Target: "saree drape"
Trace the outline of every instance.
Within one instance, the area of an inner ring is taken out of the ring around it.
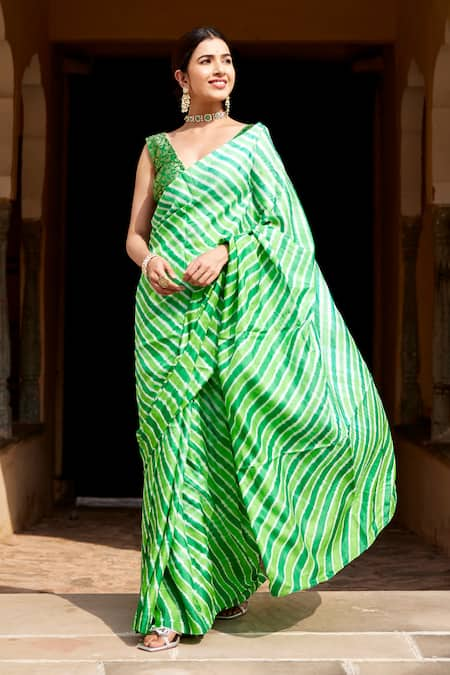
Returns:
[[[191,259],[222,242],[228,242],[229,259],[216,281],[208,287],[187,286],[185,291],[165,297],[154,292],[146,278],[141,277],[136,292],[135,333],[136,392],[139,417],[137,436],[144,469],[141,588],[133,626],[137,632],[147,633],[151,625],[167,625],[180,632],[198,634],[207,632],[219,610],[246,599],[267,577],[272,595],[282,596],[326,581],[369,547],[394,514],[396,503],[396,463],[388,419],[371,375],[331,295],[315,258],[313,237],[300,201],[264,123],[254,124],[188,168],[180,165],[162,192],[152,218],[150,248],[170,262],[179,280]],[[172,162],[178,161],[172,148]]]

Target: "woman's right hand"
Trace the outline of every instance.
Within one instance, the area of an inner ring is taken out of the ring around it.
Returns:
[[[169,277],[175,278],[175,274],[168,262],[161,257],[158,256],[151,259],[147,267],[147,276],[151,285],[156,292],[161,295],[170,295],[185,289],[185,287],[174,283]]]

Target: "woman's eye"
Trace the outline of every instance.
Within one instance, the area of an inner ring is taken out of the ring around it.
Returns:
[[[201,65],[207,64],[209,63],[211,59],[209,58],[204,58],[206,59],[202,59],[200,62]],[[229,57],[224,60],[225,63],[230,64],[232,63],[232,59]]]

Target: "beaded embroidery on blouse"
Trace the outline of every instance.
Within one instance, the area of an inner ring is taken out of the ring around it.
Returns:
[[[174,149],[163,133],[157,133],[146,138],[146,143],[154,165],[155,175],[153,187],[153,194],[155,201],[158,201],[166,188],[176,177],[179,172],[184,170],[184,166],[176,154]]]

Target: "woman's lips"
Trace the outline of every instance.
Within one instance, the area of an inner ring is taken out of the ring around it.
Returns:
[[[226,84],[226,82],[217,80],[218,81],[209,81],[210,85],[216,88],[221,89],[225,88]]]

